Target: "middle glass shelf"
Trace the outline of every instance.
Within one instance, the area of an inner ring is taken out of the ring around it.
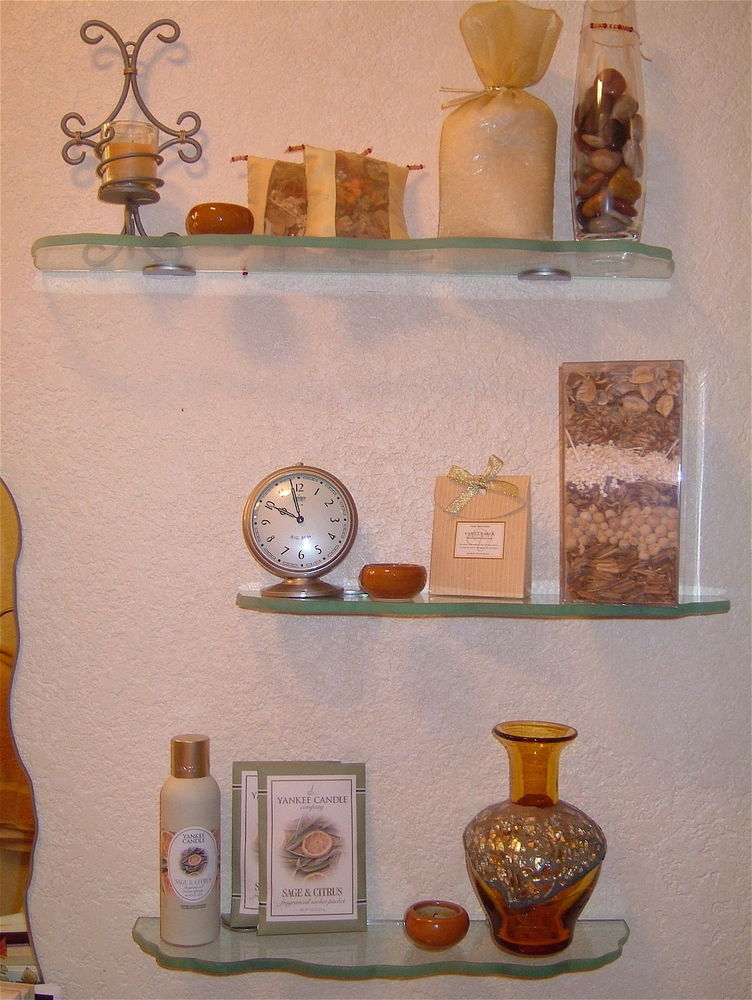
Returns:
[[[317,598],[295,599],[284,597],[265,597],[248,586],[238,592],[236,602],[239,607],[248,610],[284,614],[399,617],[494,617],[607,619],[622,618],[653,619],[674,619],[691,616],[727,613],[730,607],[729,600],[703,596],[684,599],[674,606],[561,603],[555,595],[537,595],[525,600],[463,597],[422,596],[409,600],[385,601],[373,600],[360,591],[346,591],[342,598]]]

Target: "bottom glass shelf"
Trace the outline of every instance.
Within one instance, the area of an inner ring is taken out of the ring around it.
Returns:
[[[373,616],[390,617],[481,617],[566,618],[606,618],[675,619],[689,616],[725,613],[730,609],[730,600],[701,596],[693,599],[685,598],[676,606],[664,606],[560,603],[558,597],[538,595],[526,600],[464,597],[446,597],[422,595],[412,600],[381,601],[372,599],[363,593],[347,591],[342,598],[309,598],[265,597],[249,587],[242,587],[237,595],[236,604],[243,609],[264,612],[309,615]]]
[[[200,947],[182,948],[164,943],[159,937],[159,918],[139,916],[133,928],[133,938],[144,952],[153,956],[161,966],[171,969],[225,975],[264,971],[285,972],[321,978],[348,980],[379,978],[414,978],[444,974],[483,976],[506,976],[529,979],[540,979],[564,973],[597,969],[616,960],[629,936],[629,928],[624,920],[579,920],[576,926],[573,942],[565,951],[550,956],[526,958],[505,953],[493,944],[485,921],[472,921],[467,936],[459,944],[440,951],[419,950],[405,935],[402,921],[378,921],[370,923],[366,932],[328,933],[258,936],[255,931],[232,930],[223,925],[216,941]]]

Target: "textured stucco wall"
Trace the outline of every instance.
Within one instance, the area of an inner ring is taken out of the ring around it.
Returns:
[[[140,82],[157,115],[169,122],[189,108],[202,116],[205,157],[190,170],[173,157],[165,167],[162,201],[143,215],[151,233],[180,229],[188,206],[207,199],[243,200],[244,169],[231,154],[279,155],[290,142],[373,149],[384,158],[427,165],[409,180],[406,211],[413,236],[435,235],[441,88],[476,84],[457,26],[464,2],[4,2],[2,12],[2,468],[25,524],[19,602],[22,645],[12,708],[20,745],[35,782],[41,830],[30,905],[45,974],[75,1000],[265,996],[325,998],[741,998],[749,996],[749,640],[749,3],[644,1],[638,5],[645,55],[650,152],[645,242],[673,248],[678,269],[671,282],[583,281],[548,288],[506,279],[267,275],[145,280],[139,275],[42,275],[33,269],[28,248],[37,237],[56,233],[118,230],[120,211],[97,202],[93,167],[64,165],[59,120],[69,110],[98,122],[117,99],[119,64],[80,42],[82,21],[102,17],[129,39],[156,17],[175,17],[183,30],[178,54],[164,50]],[[479,807],[506,795],[506,764],[489,731],[503,717],[557,718],[577,726],[581,737],[563,757],[561,793],[600,821],[609,839],[609,856],[587,916],[626,917],[633,933],[621,960],[599,972],[532,983],[500,979],[335,983],[278,975],[213,978],[163,971],[130,941],[135,916],[157,913],[157,798],[172,733],[192,729],[211,733],[214,771],[223,789],[225,858],[229,858],[231,761],[246,758],[340,757],[368,762],[369,904],[372,916],[399,917],[407,903],[427,893],[460,900],[479,916],[462,863],[460,830]],[[541,591],[557,579],[557,369],[562,360],[664,357],[688,363],[688,582],[731,595],[731,614],[672,622],[332,620],[254,615],[234,607],[238,585],[263,581],[242,544],[239,515],[249,490],[268,471],[298,459],[327,467],[347,481],[358,501],[362,531],[339,576],[352,584],[365,560],[429,561],[432,479],[455,461],[479,469],[493,450],[504,457],[506,471],[534,478],[534,578]],[[564,27],[550,70],[533,91],[551,105],[560,123],[554,236],[568,239],[567,132],[582,5],[558,1]]]

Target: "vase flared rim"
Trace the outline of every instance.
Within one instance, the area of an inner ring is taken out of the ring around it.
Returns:
[[[533,743],[563,743],[571,741],[577,737],[577,730],[570,725],[552,722],[529,720],[515,720],[501,723],[494,727],[493,734],[497,739]]]

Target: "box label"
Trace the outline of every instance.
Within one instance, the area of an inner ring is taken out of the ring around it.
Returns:
[[[267,922],[281,922],[303,918],[309,921],[356,919],[358,910],[357,885],[357,853],[356,786],[355,775],[323,775],[293,776],[269,775],[267,786]]]
[[[461,521],[456,524],[454,548],[454,557],[460,559],[466,558],[477,559],[503,559],[506,522],[475,522]]]

